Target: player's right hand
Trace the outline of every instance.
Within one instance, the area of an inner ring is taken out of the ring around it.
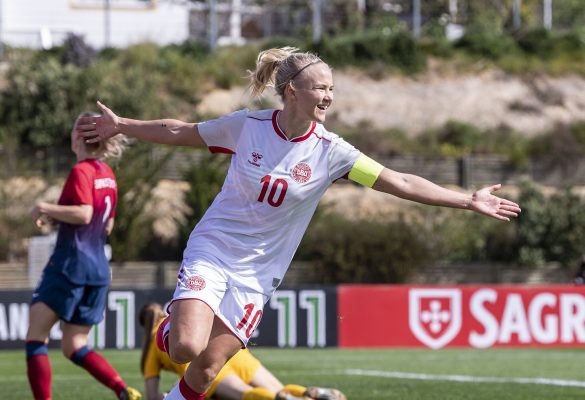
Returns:
[[[40,229],[45,225],[45,221],[43,219],[43,214],[42,214],[38,205],[35,205],[30,212],[30,215],[32,220],[36,227]]]

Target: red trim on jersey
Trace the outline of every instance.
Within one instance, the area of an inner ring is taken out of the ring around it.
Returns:
[[[287,141],[289,141],[289,140],[282,130],[280,128],[277,121],[277,116],[280,111],[281,110],[275,110],[272,116],[272,121],[273,127],[276,133],[283,139]],[[290,142],[300,142],[305,140],[309,138],[314,131],[316,127],[316,122],[313,121],[310,128],[308,132],[302,136],[294,138],[295,139],[290,140]]]
[[[323,136],[319,136],[316,131],[311,132],[319,139],[324,140],[330,142],[331,142],[331,140],[326,138]]]
[[[276,133],[283,139],[287,141],[288,141],[288,139],[285,134],[281,131],[278,125],[277,118],[277,116],[280,110],[275,110],[272,116],[272,121],[273,127]]]
[[[236,153],[232,150],[227,148],[216,146],[209,146],[208,148],[211,153],[217,153],[230,154],[234,154]]]
[[[300,142],[305,140],[309,138],[314,131],[316,127],[316,122],[313,121],[311,125],[311,127],[308,132],[304,135],[303,136],[292,139],[291,142]]]

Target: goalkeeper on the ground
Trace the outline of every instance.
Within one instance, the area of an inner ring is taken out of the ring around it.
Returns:
[[[213,382],[206,395],[206,399],[231,400],[308,400],[312,399],[321,400],[345,400],[346,398],[339,390],[315,387],[306,387],[292,384],[284,385],[253,356],[249,350],[243,349],[228,361]],[[171,361],[167,353],[159,349],[156,343],[155,335],[160,325],[164,320],[165,314],[160,304],[156,303],[150,303],[141,308],[139,317],[140,323],[144,330],[144,336],[141,360],[141,369],[145,382],[145,394],[146,400],[163,400],[163,394],[160,388],[160,374],[162,370],[171,371],[182,377],[189,364],[177,364]]]

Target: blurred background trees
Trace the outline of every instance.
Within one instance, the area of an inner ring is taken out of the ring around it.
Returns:
[[[426,71],[430,58],[456,64],[462,71],[475,69],[478,63],[514,74],[585,74],[585,19],[581,0],[555,1],[554,29],[545,29],[535,7],[541,7],[541,1],[522,1],[522,25],[518,30],[511,23],[511,1],[459,1],[456,19],[449,12],[449,1],[422,2],[423,26],[420,39],[412,36],[411,1],[366,1],[363,17],[356,17],[349,2],[330,1],[327,8],[347,17],[329,21],[321,41],[313,43],[308,30],[292,38],[278,37],[238,47],[221,47],[212,52],[205,43],[194,41],[163,47],[147,44],[97,51],[86,45],[80,37],[73,35],[62,46],[44,51],[5,48],[5,67],[0,84],[0,142],[2,190],[0,194],[0,260],[23,258],[22,241],[34,233],[27,214],[33,200],[57,188],[75,159],[69,149],[69,136],[75,116],[81,111],[94,109],[97,98],[124,116],[149,119],[168,116],[195,121],[213,116],[196,114],[195,107],[207,92],[243,84],[243,71],[252,68],[259,49],[290,44],[318,53],[336,68],[360,68],[377,80],[391,75],[416,76]],[[574,181],[569,178],[557,182],[557,190],[552,192],[528,180],[510,194],[524,206],[520,219],[507,225],[459,211],[411,207],[387,220],[354,220],[334,211],[320,208],[299,250],[297,260],[311,260],[320,282],[403,282],[418,268],[440,262],[492,261],[534,267],[555,261],[570,268],[585,249],[585,203]],[[119,163],[114,165],[120,184],[120,200],[112,243],[114,261],[179,259],[188,235],[220,189],[229,159],[197,151],[134,143]],[[503,127],[486,131],[471,124],[454,121],[412,137],[398,129],[382,130],[365,125],[345,126],[332,119],[330,127],[365,152],[381,157],[398,154],[443,158],[457,158],[480,154],[501,155],[512,167],[525,167],[531,163],[567,170],[567,177],[585,149],[584,122],[564,125],[538,136],[522,135]],[[158,198],[156,192],[166,167],[181,153],[187,162],[173,179],[187,184],[175,196],[180,205],[164,213],[177,231],[164,239],[153,227]],[[454,22],[465,25],[465,33],[457,40],[446,40],[444,25]]]

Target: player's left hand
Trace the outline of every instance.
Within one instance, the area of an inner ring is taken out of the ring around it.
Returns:
[[[470,209],[481,214],[505,221],[510,221],[510,217],[517,217],[521,210],[519,205],[509,200],[498,197],[491,193],[501,189],[501,184],[495,185],[483,188],[473,193],[470,205]]]
[[[119,118],[113,111],[98,101],[96,106],[102,111],[102,116],[96,117],[83,117],[78,119],[76,130],[81,137],[83,137],[86,143],[94,143],[105,140],[116,135],[120,132],[118,128]]]

